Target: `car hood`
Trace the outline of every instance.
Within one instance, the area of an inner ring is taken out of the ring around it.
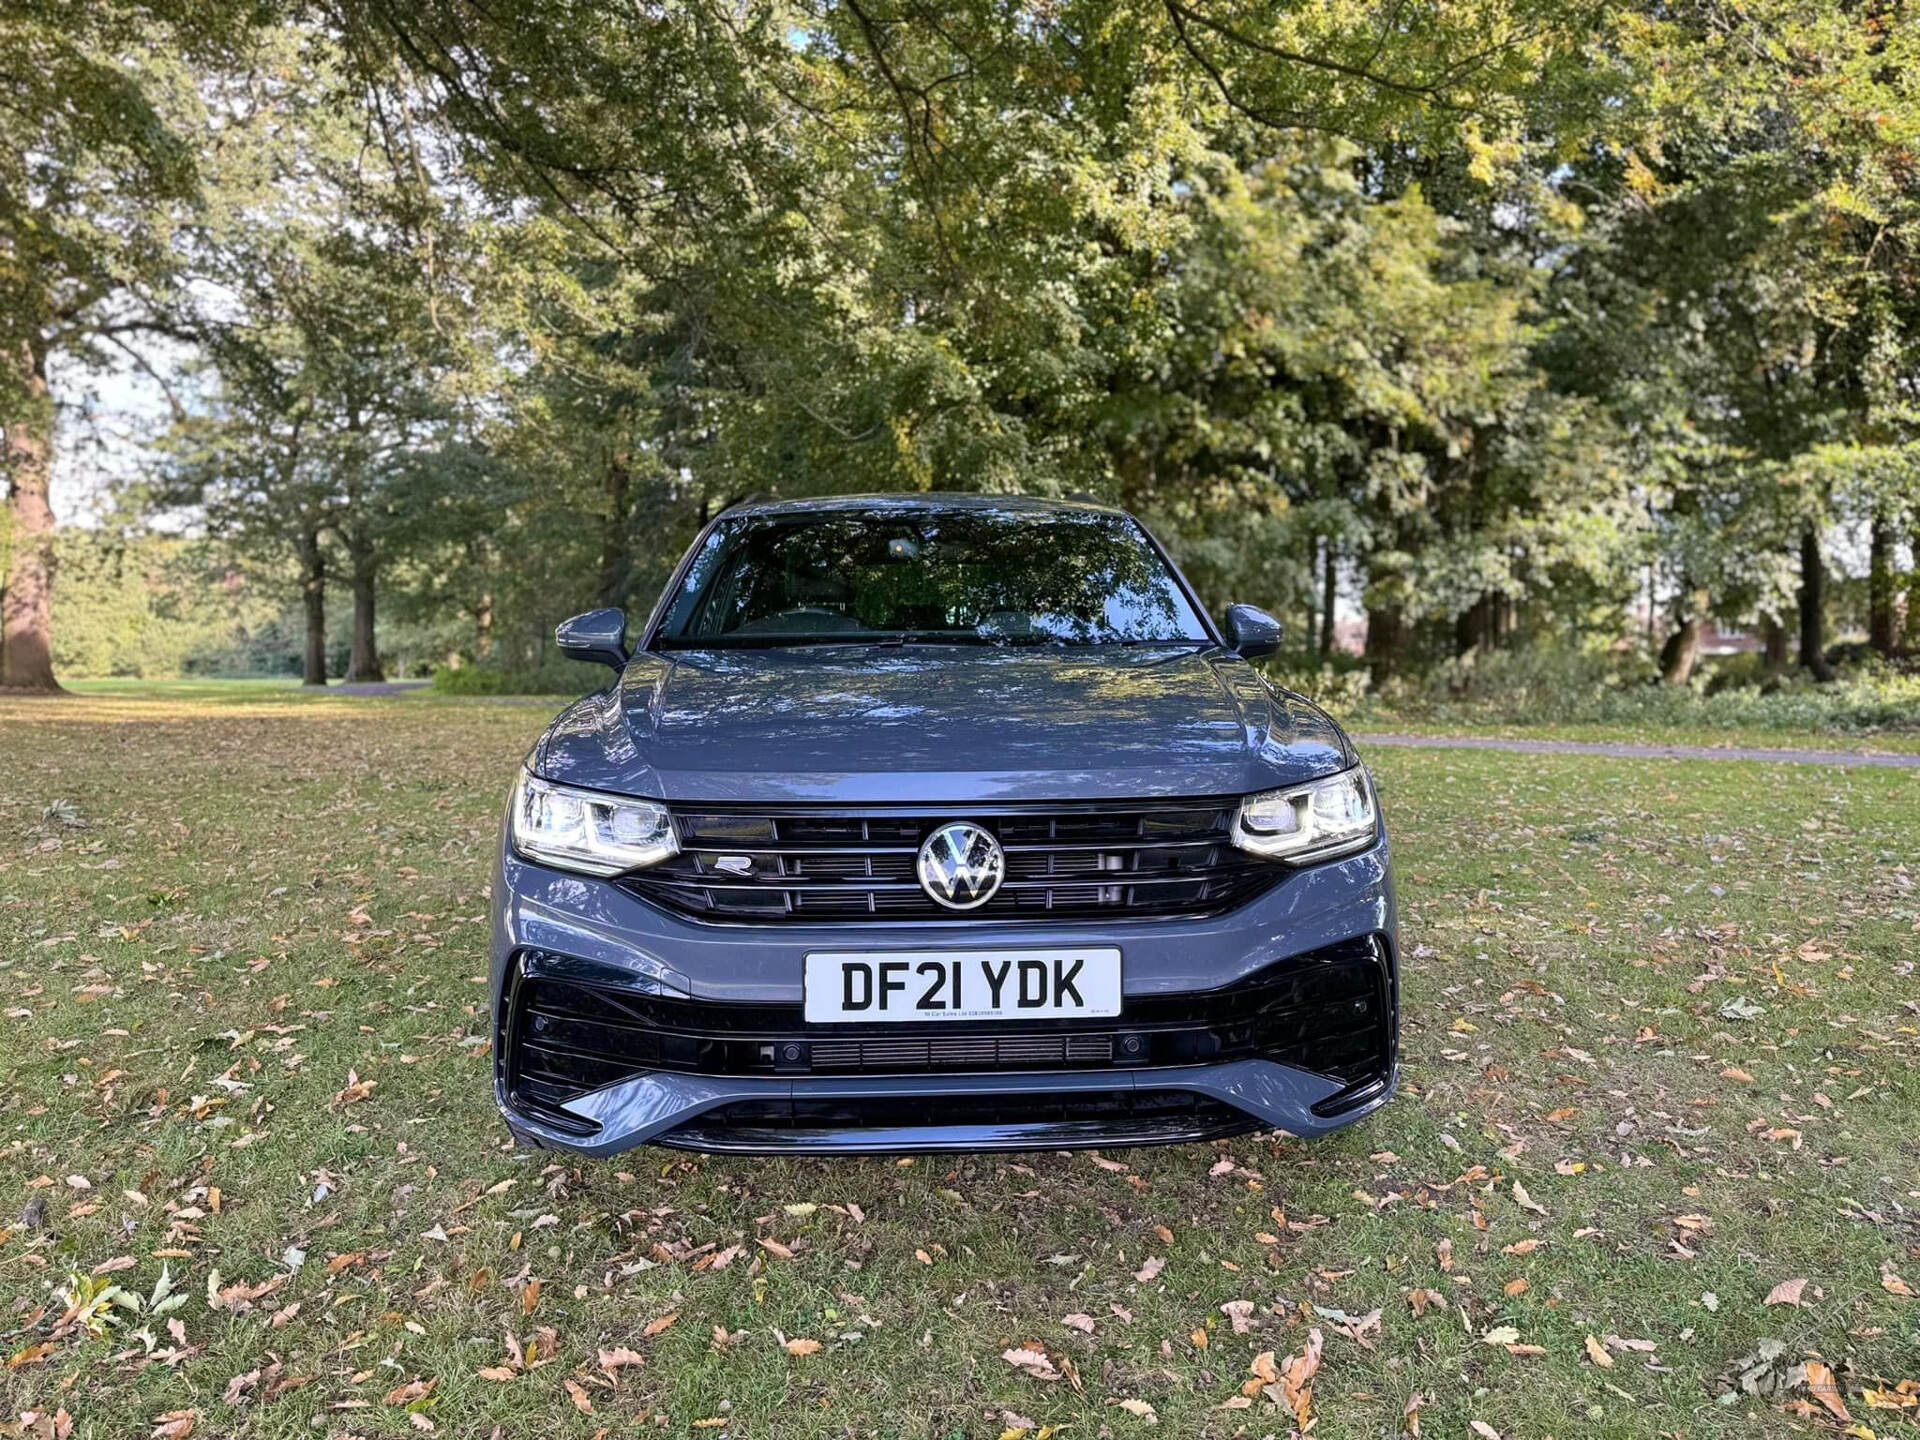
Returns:
[[[543,778],[621,793],[694,801],[979,802],[1242,794],[1331,773],[1354,763],[1349,745],[1336,724],[1308,701],[1270,686],[1244,661],[1219,648],[1136,646],[1087,649],[836,647],[636,654],[615,687],[569,706],[537,744],[528,765]]]

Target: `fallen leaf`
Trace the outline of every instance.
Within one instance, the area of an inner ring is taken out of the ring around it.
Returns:
[[[1118,1400],[1118,1407],[1144,1420],[1149,1425],[1157,1424],[1158,1417],[1152,1405],[1145,1401],[1133,1398]]]
[[[597,1362],[602,1371],[611,1374],[624,1367],[644,1365],[644,1357],[630,1348],[622,1346],[600,1349],[597,1354]]]
[[[1234,1334],[1247,1334],[1254,1327],[1252,1318],[1255,1308],[1253,1302],[1245,1300],[1236,1300],[1223,1303],[1219,1308],[1230,1322]]]
[[[1840,1421],[1850,1422],[1852,1418],[1846,1405],[1833,1371],[1829,1366],[1818,1360],[1810,1360],[1805,1363],[1807,1390]]]
[[[1067,1315],[1062,1318],[1062,1325],[1086,1334],[1093,1334],[1095,1330],[1095,1322],[1090,1315],[1076,1312]]]
[[[643,1334],[648,1337],[653,1337],[662,1333],[673,1325],[679,1317],[679,1311],[669,1312],[650,1321],[643,1329]]]
[[[1304,1430],[1310,1418],[1313,1380],[1320,1366],[1323,1349],[1323,1336],[1318,1327],[1310,1330],[1306,1347],[1299,1355],[1290,1355],[1281,1367],[1280,1386],[1285,1405],[1294,1415],[1299,1426]]]
[[[1780,1282],[1770,1291],[1763,1302],[1765,1306],[1780,1305],[1791,1305],[1798,1306],[1802,1304],[1801,1295],[1808,1282],[1805,1278],[1796,1278]]]
[[[497,1382],[506,1382],[514,1380],[519,1372],[510,1366],[486,1366],[476,1372],[479,1378]]]
[[[1044,1351],[1030,1347],[1013,1347],[1002,1352],[1001,1358],[1033,1378],[1048,1381],[1056,1381],[1062,1378],[1061,1373]]]
[[[1519,1333],[1516,1327],[1509,1325],[1504,1325],[1489,1329],[1481,1336],[1481,1343],[1497,1346],[1511,1345],[1519,1340]]]
[[[1166,1261],[1159,1257],[1149,1257],[1135,1274],[1136,1281],[1143,1283],[1148,1283],[1154,1280],[1164,1268]]]
[[[818,1352],[822,1347],[821,1342],[815,1339],[799,1337],[788,1340],[784,1347],[788,1353],[797,1356],[805,1356]]]
[[[1613,1357],[1599,1340],[1590,1334],[1585,1337],[1584,1345],[1587,1355],[1593,1364],[1601,1368],[1612,1369],[1615,1364]]]
[[[583,1413],[589,1414],[593,1413],[592,1401],[587,1391],[574,1379],[566,1379],[563,1384],[566,1391],[576,1408]]]
[[[1545,1208],[1533,1200],[1521,1182],[1516,1179],[1512,1186],[1512,1194],[1514,1201],[1522,1208],[1543,1215],[1547,1214]]]
[[[390,1406],[396,1406],[408,1404],[429,1394],[437,1384],[437,1377],[433,1379],[416,1379],[393,1388],[384,1396],[384,1403]]]

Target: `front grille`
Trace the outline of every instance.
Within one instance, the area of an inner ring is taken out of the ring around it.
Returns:
[[[917,920],[1007,921],[1024,919],[1183,916],[1217,912],[1244,902],[1276,882],[1283,870],[1233,847],[1230,835],[1236,800],[1181,800],[1103,804],[902,810],[897,808],[674,806],[681,852],[668,861],[627,877],[625,884],[648,899],[681,913],[735,922]],[[916,872],[918,848],[933,828],[961,818],[992,830],[1006,854],[1006,878],[993,899],[962,913],[939,906],[921,889]]]
[[[800,1007],[699,1001],[610,989],[544,973],[540,952],[522,952],[505,1006],[500,1049],[507,1095],[532,1116],[579,1125],[559,1107],[576,1096],[651,1070],[738,1076],[960,1073],[1032,1070],[1097,1072],[1212,1063],[1251,1057],[1270,1059],[1361,1086],[1385,1076],[1392,1064],[1394,997],[1386,941],[1373,935],[1295,956],[1233,985],[1209,991],[1127,998],[1120,1018],[1026,1022],[1011,1030],[1007,1021],[930,1022],[904,1034],[900,1026],[807,1024]]]

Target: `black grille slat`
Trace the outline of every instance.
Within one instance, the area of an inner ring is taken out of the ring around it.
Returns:
[[[1144,918],[1218,913],[1249,900],[1278,881],[1284,870],[1234,848],[1229,838],[1235,802],[1183,800],[900,810],[871,807],[672,807],[683,850],[663,864],[624,877],[626,887],[670,909],[704,918],[756,923],[795,920],[957,920],[973,923],[1044,918]],[[1007,876],[998,893],[983,905],[963,913],[939,906],[919,887],[914,860],[920,843],[937,825],[966,818],[993,830],[1007,854]]]

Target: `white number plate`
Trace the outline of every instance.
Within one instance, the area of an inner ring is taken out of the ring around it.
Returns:
[[[1116,948],[811,952],[804,963],[804,1015],[811,1023],[840,1023],[1118,1016],[1121,1009],[1121,952]]]

